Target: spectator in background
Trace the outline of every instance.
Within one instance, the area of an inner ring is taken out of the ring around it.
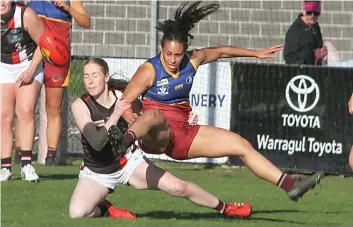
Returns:
[[[64,67],[57,67],[46,62],[44,62],[44,73],[45,95],[45,104],[47,119],[47,128],[42,121],[40,126],[46,128],[46,133],[40,134],[40,140],[43,140],[43,134],[46,134],[47,144],[47,155],[45,161],[46,166],[55,164],[55,159],[62,128],[62,120],[61,111],[64,92],[64,88],[69,85],[69,65]],[[85,28],[90,28],[91,23],[91,19],[80,0],[71,1],[67,0],[56,1],[39,1],[31,0],[28,4],[42,19],[48,30],[55,32],[66,40],[69,46],[71,42],[71,38],[70,34],[72,22],[72,17],[76,23]],[[17,155],[18,157],[18,148],[16,150]],[[44,121],[46,120],[43,116]]]
[[[348,103],[348,106],[349,112],[352,116],[353,114],[353,92],[351,96],[351,97]],[[352,146],[350,151],[349,160],[349,164],[352,170],[353,170],[353,146]]]
[[[323,44],[322,36],[320,27],[318,23],[318,19],[321,13],[321,1],[304,1],[303,12],[298,15],[298,17],[289,28],[286,34],[285,40],[284,53],[283,53],[286,64],[302,64],[321,65],[321,59],[327,55],[327,48]]]
[[[27,181],[37,181],[39,178],[31,164],[32,157],[33,141],[35,131],[34,110],[37,99],[43,80],[42,56],[37,45],[41,35],[45,30],[45,26],[37,15],[33,10],[22,5],[9,0],[0,0],[1,11],[1,61],[0,68],[1,74],[0,79],[1,101],[1,162],[0,181],[6,181],[10,179],[12,175],[11,164],[11,154],[13,142],[12,123],[15,109],[19,126],[16,130],[20,139],[19,145],[21,150],[21,177]]]

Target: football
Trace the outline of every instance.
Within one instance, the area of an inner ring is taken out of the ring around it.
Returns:
[[[70,58],[70,52],[69,47],[62,38],[55,33],[48,31],[43,32],[43,33],[40,38],[39,45],[41,53],[46,60],[51,64],[58,66],[65,66],[69,64]]]

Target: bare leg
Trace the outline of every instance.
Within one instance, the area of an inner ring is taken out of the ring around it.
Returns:
[[[0,85],[1,97],[1,157],[2,159],[7,158],[11,158],[12,146],[13,141],[12,124],[14,114],[15,96],[15,84],[11,83],[7,84],[2,84]]]
[[[97,205],[106,198],[109,192],[108,188],[107,188],[95,181],[91,179],[85,177],[81,177],[78,182],[73,193],[71,198],[69,210],[69,214],[71,218],[95,217],[99,217],[101,215],[101,211]]]
[[[143,189],[160,190],[174,196],[183,197],[198,205],[210,208],[214,208],[218,205],[219,201],[216,197],[202,189],[198,186],[190,182],[180,180],[168,172],[156,166],[152,163],[148,161],[149,162],[142,162],[135,170],[128,183],[138,189]]]
[[[45,87],[46,100],[47,126],[47,140],[48,148],[47,157],[50,156],[55,159],[56,153],[58,146],[62,128],[62,103],[64,92],[64,88],[60,87]],[[50,160],[52,162],[55,160]],[[51,163],[49,164],[55,164]]]
[[[208,157],[212,158],[230,156],[238,156],[255,175],[274,184],[276,184],[281,176],[282,172],[268,160],[253,148],[251,144],[246,140],[237,134],[226,130],[208,126],[201,126],[199,132],[195,138],[191,146],[188,154],[188,158],[204,157]],[[218,137],[215,140],[215,135]]]
[[[16,88],[16,109],[17,121],[16,126],[18,123],[18,132],[15,133],[19,136],[18,137],[21,150],[25,150],[30,151],[33,149],[33,145],[35,133],[35,121],[34,117],[35,111],[35,107],[37,100],[38,94],[41,88],[41,84],[35,80],[34,80],[32,84]]]

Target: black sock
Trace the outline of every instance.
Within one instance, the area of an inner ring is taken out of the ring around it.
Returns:
[[[220,200],[219,201],[219,202],[215,209],[216,210],[220,212],[222,215],[226,207],[226,203]]]
[[[23,167],[28,164],[31,164],[32,156],[32,150],[22,150],[21,153],[21,167]]]
[[[102,205],[98,205],[98,209],[99,208],[101,212],[100,217],[105,217],[109,216],[108,208],[107,207]]]
[[[8,169],[11,173],[12,162],[11,164],[11,157],[7,157],[9,158],[2,158],[1,161],[1,169],[4,168]]]

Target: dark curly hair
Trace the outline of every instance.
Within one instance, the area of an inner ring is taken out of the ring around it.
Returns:
[[[179,7],[175,13],[174,20],[170,19],[162,22],[159,22],[156,28],[159,31],[164,33],[162,38],[161,45],[163,48],[165,40],[172,41],[176,40],[184,44],[184,50],[186,51],[188,47],[189,43],[189,38],[192,39],[194,38],[189,32],[200,20],[214,12],[218,10],[220,6],[219,3],[212,3],[199,7],[202,1],[198,1],[194,2],[185,2]]]
[[[111,89],[118,90],[122,92],[124,92],[124,91],[126,88],[128,84],[128,81],[127,81],[123,79],[118,79],[110,78],[110,80],[108,82],[108,88]]]

